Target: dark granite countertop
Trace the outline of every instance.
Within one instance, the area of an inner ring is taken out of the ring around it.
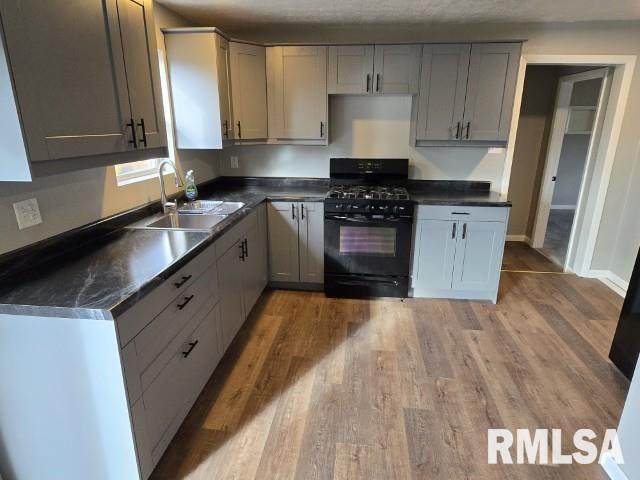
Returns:
[[[14,263],[20,267],[8,277],[0,278],[0,314],[32,315],[73,318],[113,319],[124,312],[177,270],[191,260],[248,214],[259,204],[267,199],[277,201],[322,201],[328,189],[327,179],[311,179],[307,181],[277,180],[264,185],[257,178],[238,182],[214,182],[202,188],[200,198],[205,199],[245,202],[245,206],[219,223],[210,231],[151,230],[123,228],[123,222],[133,223],[158,211],[159,205],[149,206],[121,215],[112,221],[113,231],[109,231],[104,221],[98,222],[95,236],[87,239],[86,226],[79,230],[84,242],[51,260],[42,261],[48,252],[23,252]],[[511,206],[510,202],[484,186],[476,188],[469,182],[468,188],[460,188],[461,182],[414,183],[410,186],[411,196],[418,204],[476,206]],[[74,238],[57,239],[73,245]],[[38,262],[28,262],[33,257],[40,257]],[[52,247],[47,240],[45,247],[50,252]]]
[[[318,201],[324,199],[327,190],[317,187],[274,188],[255,186],[223,186],[203,193],[200,198],[244,202],[245,206],[219,223],[210,231],[150,230],[124,228],[102,236],[69,253],[28,272],[14,282],[3,282],[4,286],[0,288],[0,314],[31,315],[71,318],[113,319],[125,311],[226,232],[266,199],[289,201]]]
[[[468,190],[457,190],[450,191],[434,189],[430,191],[411,192],[411,198],[416,204],[421,205],[466,206],[505,207],[510,207],[511,203],[502,195],[494,191]]]

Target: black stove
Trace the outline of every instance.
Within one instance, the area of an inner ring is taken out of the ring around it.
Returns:
[[[325,219],[325,294],[335,297],[406,297],[408,293],[409,264],[411,245],[411,236],[414,206],[406,187],[408,175],[408,159],[368,159],[332,158],[330,166],[331,188],[324,201]]]
[[[377,200],[409,200],[409,195],[406,187],[380,186],[356,185],[339,185],[334,186],[327,195],[327,198],[336,199],[350,199],[366,200],[370,199]]]

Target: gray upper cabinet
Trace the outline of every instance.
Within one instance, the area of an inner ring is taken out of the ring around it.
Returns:
[[[346,45],[344,46],[330,46],[328,52],[328,63],[327,86],[329,94],[366,94],[372,92],[372,85],[374,54],[374,45]]]
[[[328,58],[328,94],[417,94],[419,87],[420,57],[421,45],[346,45],[329,47]]]
[[[73,169],[96,165],[83,157],[101,156],[103,164],[145,159],[142,128],[135,126],[144,118],[148,147],[166,146],[160,94],[151,2],[137,3],[130,0],[74,0],[63,2],[43,2],[35,0],[24,0],[20,2],[1,2],[0,9],[5,39],[5,63],[10,66],[10,75],[22,128],[22,143],[32,166],[41,161],[77,158],[81,160]],[[133,157],[121,153],[138,151]],[[156,149],[152,155],[159,156]],[[0,180],[7,179],[3,173]]]
[[[152,0],[118,0],[118,12],[123,46],[124,58],[129,96],[132,114],[136,127],[136,134],[138,141],[138,148],[147,148],[167,146],[159,73],[157,49],[151,10]]]
[[[521,47],[521,43],[490,43],[486,44],[457,44],[425,45],[423,49],[416,129],[416,141],[453,141],[462,144],[466,142],[490,142],[502,144],[508,140]]]
[[[421,140],[453,140],[460,137],[464,112],[471,44],[444,44],[442,45],[424,45],[422,53],[422,66],[417,125],[417,138]]]
[[[514,99],[516,79],[519,65],[521,45],[510,43],[495,43],[491,44],[472,44],[467,91],[464,116],[465,139],[474,140],[492,140],[507,141]]]
[[[392,94],[417,94],[419,89],[420,59],[421,45],[375,45],[373,89],[375,93]]]
[[[233,136],[234,129],[230,97],[228,41],[211,28],[188,28],[186,29],[168,29],[164,31],[175,128],[176,144],[178,148],[191,149],[221,149]]]
[[[267,48],[267,80],[269,137],[272,139],[301,141],[316,140],[315,144],[327,141],[327,46],[277,46]]]
[[[266,60],[265,47],[257,45],[234,42],[230,42],[229,46],[230,58],[230,72],[232,89],[232,104],[234,121],[235,139],[242,140],[266,139],[268,135],[267,111]]]

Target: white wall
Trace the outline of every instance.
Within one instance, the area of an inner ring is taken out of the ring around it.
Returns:
[[[512,202],[512,208],[509,216],[508,235],[525,236],[531,237],[537,206],[543,170],[556,96],[558,67],[533,65],[527,66],[512,166],[510,185],[509,198]]]
[[[153,179],[121,187],[117,186],[113,167],[104,167],[39,178],[30,183],[0,182],[0,254],[97,220],[104,217],[159,199],[158,179]],[[194,168],[198,181],[203,181],[217,176],[217,151],[179,151],[174,154],[183,171]],[[17,226],[12,203],[33,197],[37,198],[43,220],[42,224],[20,231]],[[159,28],[166,26],[189,26],[189,23],[162,7],[156,6],[159,48],[163,48],[163,42]],[[167,191],[172,193],[176,191],[173,182],[167,182]]]
[[[504,161],[504,151],[489,154],[487,148],[411,147],[409,143],[411,106],[411,96],[358,96],[330,96],[329,146],[243,146],[226,149],[221,153],[220,172],[224,175],[276,176],[301,177],[326,177],[329,173],[329,157],[393,157],[410,159],[410,177],[420,179],[467,179],[499,182]],[[229,158],[233,155],[239,157],[239,169],[231,169]]]

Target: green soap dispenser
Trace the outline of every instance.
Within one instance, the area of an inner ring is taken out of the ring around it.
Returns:
[[[185,194],[188,201],[192,202],[196,200],[198,196],[198,191],[195,182],[194,174],[193,170],[189,170],[186,174],[185,179]]]

